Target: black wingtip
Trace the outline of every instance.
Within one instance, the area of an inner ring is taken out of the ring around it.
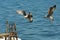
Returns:
[[[24,10],[22,11],[24,16],[26,16],[26,12]]]
[[[56,8],[56,5],[52,6],[55,8]]]

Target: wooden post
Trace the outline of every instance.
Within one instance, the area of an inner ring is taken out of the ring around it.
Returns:
[[[9,37],[10,39],[11,40],[11,36]]]
[[[8,25],[8,20],[6,20],[6,33],[8,33],[8,29],[9,23]]]
[[[16,40],[18,40],[18,35],[16,35]]]
[[[5,40],[8,38],[6,37],[5,35]]]
[[[14,29],[16,32],[16,23],[14,23]]]
[[[15,32],[14,33],[16,37],[16,40],[18,40],[18,36],[16,30],[16,23],[14,23],[14,28]]]

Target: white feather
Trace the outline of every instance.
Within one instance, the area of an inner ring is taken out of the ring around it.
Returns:
[[[23,14],[22,10],[17,10],[16,12],[19,14],[23,15]]]
[[[34,20],[32,19],[31,17],[30,21]]]
[[[23,17],[27,18],[29,16],[27,15]]]
[[[52,20],[53,20],[53,17],[52,16],[48,17]]]

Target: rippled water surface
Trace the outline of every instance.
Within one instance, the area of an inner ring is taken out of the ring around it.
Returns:
[[[21,38],[23,40],[60,40],[60,0],[0,0],[0,33],[5,32],[6,24],[6,18],[9,22],[10,23],[16,22],[17,30],[19,38]],[[22,16],[16,13],[16,10],[25,10],[27,12],[32,12],[33,16],[33,22],[31,23],[29,23],[27,19],[26,19]],[[47,15],[48,9],[52,6],[56,4],[57,5],[56,10],[55,10],[53,15],[55,19],[52,23],[48,20],[50,19],[46,19],[42,17],[45,15]]]

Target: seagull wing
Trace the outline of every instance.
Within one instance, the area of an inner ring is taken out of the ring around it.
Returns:
[[[16,12],[19,14],[26,16],[26,12],[23,10],[17,10]]]
[[[54,11],[49,9],[47,17],[48,17],[52,16],[53,12]]]

